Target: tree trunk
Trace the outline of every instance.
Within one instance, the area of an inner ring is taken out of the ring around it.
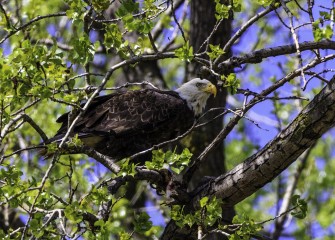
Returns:
[[[215,5],[214,1],[191,0],[191,19],[190,42],[191,46],[193,46],[194,52],[202,52],[205,50],[206,44],[203,45],[204,42],[212,32],[217,21],[215,17]],[[223,141],[215,150],[210,153],[205,165],[201,166],[198,173],[192,179],[191,187],[195,187],[199,181],[201,177],[208,175],[213,176],[217,176],[226,171],[224,160],[224,145]],[[223,127],[223,118],[219,118],[213,122],[199,129],[192,134],[191,144],[191,149],[195,155],[198,155],[213,139]],[[212,36],[209,42],[210,44],[223,46],[227,41],[231,33],[231,20],[223,20],[217,30]],[[227,94],[225,90],[219,90],[215,99],[210,99],[208,103],[208,108],[225,107]],[[216,79],[204,76],[198,71],[201,66],[197,63],[190,65],[190,75],[209,78],[208,80],[216,83]],[[226,58],[227,58],[232,54],[227,54]]]
[[[194,53],[199,53],[205,51],[207,44],[203,44],[211,34],[217,22],[215,15],[215,2],[213,1],[191,0],[191,18],[190,43],[194,50]],[[195,188],[205,176],[218,176],[226,171],[224,151],[224,144],[223,140],[216,148],[211,151],[205,160],[206,164],[201,165],[193,176],[190,184],[190,188]],[[192,133],[190,143],[192,152],[197,156],[201,153],[210,142],[216,137],[217,133],[221,131],[223,127],[223,116],[214,121],[198,129]],[[230,37],[231,33],[231,20],[225,19],[220,24],[215,32],[209,41],[209,44],[218,45],[222,48],[226,44]],[[227,90],[219,89],[216,98],[210,99],[208,103],[208,109],[211,108],[226,107]],[[217,83],[217,79],[203,75],[199,70],[201,68],[200,64],[196,63],[190,66],[190,74],[196,76],[207,79],[216,84]],[[223,209],[223,222],[231,222],[232,219],[235,213],[233,207]],[[214,117],[218,112],[208,115],[206,119],[208,120]],[[222,236],[216,236],[210,235],[211,239],[220,239]],[[230,50],[225,56],[224,60],[229,58],[231,54]],[[224,72],[224,71],[219,74],[227,75],[230,72]]]

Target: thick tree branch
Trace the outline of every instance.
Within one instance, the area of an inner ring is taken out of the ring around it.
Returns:
[[[236,67],[240,67],[242,64],[251,63],[260,63],[265,58],[278,56],[283,55],[296,53],[297,51],[295,44],[289,44],[291,45],[286,45],[270,48],[266,48],[249,53],[238,57],[234,56],[222,62],[218,66],[219,70],[228,69]],[[299,44],[300,50],[301,52],[309,50],[322,49],[330,49],[335,50],[335,41],[323,40],[318,42],[311,41],[305,42]]]
[[[299,157],[302,153],[316,142],[322,135],[333,127],[335,123],[335,75],[328,85],[309,103],[289,126],[285,129],[273,140],[257,153],[250,157],[227,173],[210,182],[199,191],[194,194],[193,205],[202,197],[206,195],[214,195],[223,200],[225,206],[231,206],[236,204],[252,194],[275,178]]]
[[[206,183],[196,189],[191,194],[192,200],[187,207],[194,208],[199,205],[199,200],[205,196],[215,196],[223,200],[223,208],[232,207],[255,192],[271,181],[276,177],[298,158],[305,150],[309,148],[325,133],[335,125],[335,74],[330,82],[301,112],[292,123],[262,149],[254,155],[250,157],[230,171],[216,178],[211,179]],[[166,227],[161,239],[169,239],[170,236],[181,236],[174,239],[184,239],[185,235],[190,235],[194,234],[194,229],[179,229],[172,219]],[[235,117],[234,121],[238,120]]]
[[[240,113],[240,115],[236,114],[230,120],[226,125],[218,134],[215,138],[203,151],[195,160],[191,166],[185,174],[183,180],[187,183],[194,173],[199,167],[201,163],[205,160],[208,154],[211,150],[216,148],[219,143],[226,138],[246,112],[250,109],[256,104],[263,99],[264,101],[264,97],[272,93],[277,89],[300,74],[301,70],[304,71],[314,67],[322,62],[324,62],[335,58],[335,55],[329,55],[322,58],[317,58],[302,68],[300,68],[290,73],[266,89],[262,91],[259,95],[255,96],[243,109]]]

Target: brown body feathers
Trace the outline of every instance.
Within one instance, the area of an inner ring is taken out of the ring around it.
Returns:
[[[118,160],[132,155],[136,153],[147,149],[157,144],[174,138],[187,131],[192,125],[194,121],[194,113],[187,105],[186,101],[181,98],[175,91],[164,91],[152,89],[146,89],[144,90],[130,91],[122,93],[115,93],[95,98],[90,106],[84,114],[75,125],[72,135],[77,134],[84,144],[94,148],[99,152]],[[68,112],[59,118],[57,122],[63,124],[53,139],[49,139],[52,141],[60,141],[64,136],[68,129]]]

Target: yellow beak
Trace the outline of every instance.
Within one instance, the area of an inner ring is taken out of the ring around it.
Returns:
[[[214,97],[215,97],[217,93],[217,89],[216,86],[211,83],[209,83],[204,89],[204,91],[210,93],[214,95]]]

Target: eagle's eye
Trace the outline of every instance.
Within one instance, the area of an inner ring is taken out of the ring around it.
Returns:
[[[196,84],[196,88],[197,86],[199,88],[204,86],[204,83],[197,82]]]

